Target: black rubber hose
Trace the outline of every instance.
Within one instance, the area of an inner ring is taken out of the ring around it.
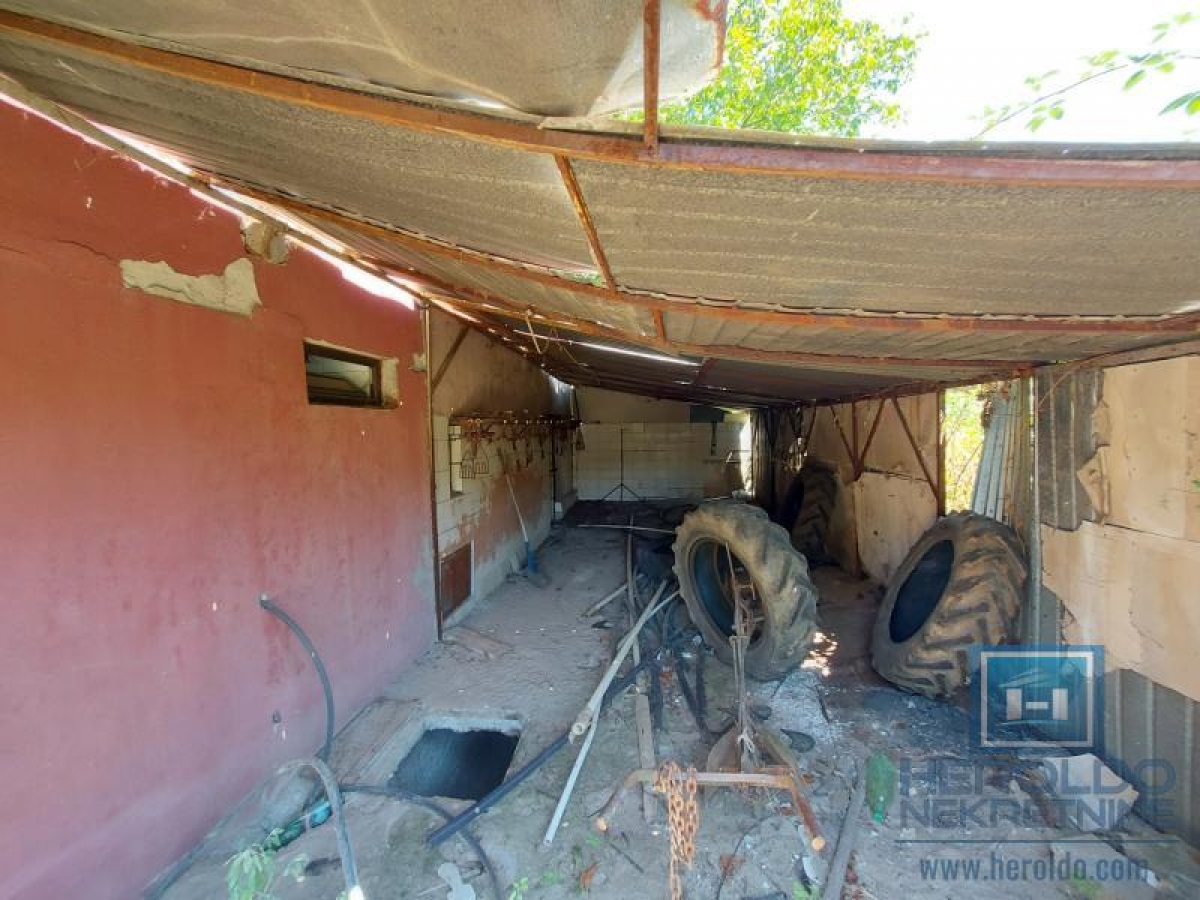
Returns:
[[[341,791],[332,772],[324,761],[318,758],[298,760],[284,764],[276,773],[281,774],[302,768],[312,769],[321,781],[330,805],[332,824],[335,830],[339,855],[342,865],[344,881],[346,885],[347,896],[352,898],[361,892],[355,860],[343,814]]]
[[[430,799],[397,788],[355,784],[340,785],[342,791],[349,793],[361,793],[371,795],[384,796],[418,805],[438,815],[447,823],[455,816]],[[493,892],[497,900],[506,900],[493,864],[483,848],[481,843],[467,826],[456,832],[465,841],[481,863],[488,874]]]
[[[326,669],[313,643],[298,623],[265,594],[260,594],[259,603],[261,607],[284,623],[293,633],[308,652],[319,677],[324,695],[326,710],[326,723],[324,744],[316,756],[324,762],[328,761],[334,739],[335,709],[331,683]]]

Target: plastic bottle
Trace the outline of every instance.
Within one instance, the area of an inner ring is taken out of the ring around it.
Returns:
[[[867,760],[866,771],[865,799],[875,821],[880,824],[884,821],[888,810],[895,798],[897,775],[895,767],[887,756],[881,753],[875,753]]]

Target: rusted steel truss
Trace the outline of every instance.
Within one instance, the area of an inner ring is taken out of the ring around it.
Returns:
[[[643,16],[643,110],[644,114],[643,141],[648,152],[652,155],[657,155],[659,137],[658,116],[660,73],[661,0],[645,0]]]
[[[944,506],[943,493],[941,482],[942,476],[940,466],[936,474],[932,473],[928,465],[906,417],[897,399],[893,397],[888,399],[894,409],[905,433],[926,481],[939,505],[939,513]],[[939,447],[942,441],[939,413],[938,420],[939,426],[937,440]],[[941,452],[939,448],[939,458]]]
[[[1067,158],[1057,159],[987,156],[985,151],[939,155],[884,152],[858,153],[844,149],[735,141],[717,142],[659,138],[655,147],[648,146],[643,136],[543,129],[536,124],[365,92],[133,43],[9,11],[0,11],[0,33],[86,52],[133,67],[300,106],[429,133],[441,134],[530,151],[632,165],[859,180],[894,180],[1017,185],[1054,185],[1200,189],[1200,160],[1091,159]]]

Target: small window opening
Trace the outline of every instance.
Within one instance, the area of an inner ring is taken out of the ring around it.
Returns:
[[[309,403],[367,407],[382,407],[383,403],[381,359],[344,350],[306,342],[304,346],[307,390]]]
[[[461,496],[464,492],[463,459],[463,439],[461,425],[450,425],[448,434],[449,454],[449,475],[450,493],[452,497]]]

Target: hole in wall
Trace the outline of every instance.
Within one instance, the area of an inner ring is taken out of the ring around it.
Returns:
[[[520,736],[516,728],[456,728],[451,725],[426,728],[397,766],[388,782],[389,787],[398,788],[418,795],[478,800],[502,783],[514,756]]]

